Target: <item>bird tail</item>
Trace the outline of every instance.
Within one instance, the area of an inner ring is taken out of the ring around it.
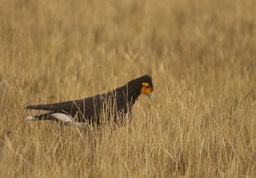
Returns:
[[[47,105],[30,105],[25,107],[25,109],[29,109],[42,110],[51,110],[52,109],[52,105],[51,105],[45,104]]]
[[[50,114],[53,114],[53,112],[51,113],[42,114],[34,116],[30,116],[26,117],[26,119],[24,120],[30,121],[34,121],[49,120],[55,120],[56,118]]]

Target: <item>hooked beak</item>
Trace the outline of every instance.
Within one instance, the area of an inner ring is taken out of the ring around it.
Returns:
[[[154,98],[153,92],[150,93],[146,95],[148,96],[151,100]]]

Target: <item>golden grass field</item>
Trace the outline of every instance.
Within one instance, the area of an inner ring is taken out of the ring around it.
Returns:
[[[129,0],[92,1],[78,0],[0,0],[0,152],[0,177],[48,178],[93,177],[112,178],[133,177],[219,177],[223,178],[246,177],[256,177],[256,22],[255,13],[256,1],[252,0],[159,0]],[[55,122],[24,122],[26,116],[39,113],[35,111],[24,111],[24,107],[29,104],[48,103],[82,98],[109,91],[124,84],[129,81],[147,73],[153,76],[155,98],[151,101],[145,96],[141,96],[133,108],[133,120],[129,125],[113,130],[106,125],[92,131],[88,128],[80,129],[70,126],[62,126]]]

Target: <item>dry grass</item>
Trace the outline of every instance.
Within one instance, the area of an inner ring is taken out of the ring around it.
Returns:
[[[139,0],[124,1],[116,0],[105,1],[59,0],[54,1],[46,0],[0,0],[0,154],[0,177],[137,177],[256,177],[256,25],[255,10],[256,4],[254,0],[200,0],[196,1],[186,0],[175,1]],[[152,102],[145,97],[140,97],[134,108],[133,119],[130,125],[112,131],[106,126],[92,133],[87,129],[81,130],[74,127],[63,127],[53,122],[42,122],[30,123],[23,120],[25,116],[34,112],[23,111],[23,107],[28,104],[52,102],[81,98],[110,90],[123,84],[131,79],[146,73],[151,73],[155,84],[155,98]]]

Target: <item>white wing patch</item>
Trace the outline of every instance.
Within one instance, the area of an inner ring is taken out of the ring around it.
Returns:
[[[62,113],[54,113],[49,115],[51,116],[62,122],[66,124],[69,124],[74,125],[78,127],[82,127],[86,124],[81,122],[76,122],[72,116]],[[24,120],[33,121],[39,119],[33,116],[29,116]]]
[[[29,121],[38,120],[33,116],[27,116],[25,120],[31,120]]]
[[[60,121],[65,122],[74,122],[74,119],[69,115],[61,113],[52,113],[54,114],[49,114],[54,117]]]
[[[85,126],[84,125],[84,123],[74,121],[74,118],[71,116],[66,114],[60,113],[52,113],[54,114],[49,114],[54,117],[60,121],[64,123],[69,123],[76,126],[81,127]]]

